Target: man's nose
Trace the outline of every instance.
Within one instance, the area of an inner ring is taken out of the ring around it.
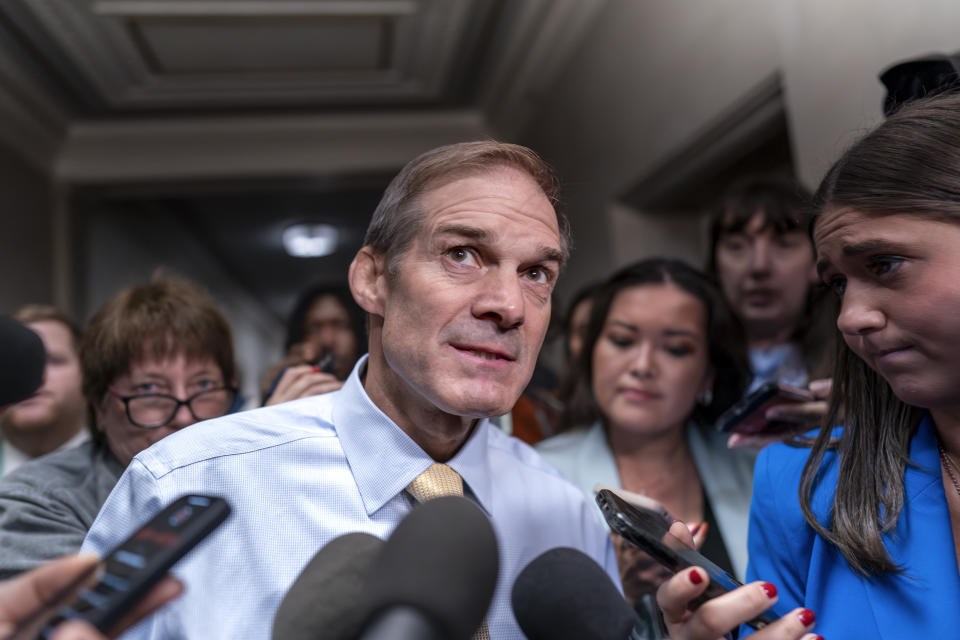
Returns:
[[[492,268],[485,274],[480,283],[480,290],[473,304],[473,312],[476,317],[487,319],[494,321],[500,329],[505,330],[517,327],[523,324],[525,312],[525,303],[520,276],[508,269]]]

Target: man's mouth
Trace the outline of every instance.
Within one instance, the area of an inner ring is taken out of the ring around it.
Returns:
[[[458,350],[484,360],[493,361],[512,361],[516,359],[503,351],[466,345],[452,345]]]

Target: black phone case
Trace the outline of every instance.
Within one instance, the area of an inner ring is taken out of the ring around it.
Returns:
[[[761,385],[758,389],[739,401],[722,414],[715,423],[715,428],[719,431],[727,433],[740,433],[749,434],[768,433],[772,434],[787,429],[796,428],[788,423],[767,422],[762,416],[768,407],[781,403],[806,402],[813,398],[801,394],[802,390],[793,391],[790,387],[784,388],[776,383],[769,382]]]
[[[105,633],[133,608],[167,572],[178,561],[224,521],[231,511],[227,502],[218,496],[186,495],[170,504],[105,557],[103,574],[96,585],[80,594],[76,601],[61,611],[60,615],[45,628],[40,637],[45,639],[51,636],[55,626],[65,619],[81,618]]]
[[[647,553],[656,561],[674,574],[689,567],[697,566],[708,572],[710,582],[705,592],[691,603],[691,608],[695,608],[706,601],[742,586],[735,578],[697,551],[687,546],[671,534],[661,518],[655,513],[624,501],[609,490],[600,490],[595,498],[608,524],[612,530]],[[746,623],[757,630],[774,621],[770,616],[763,614]]]

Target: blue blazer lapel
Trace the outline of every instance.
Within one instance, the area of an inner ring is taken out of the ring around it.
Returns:
[[[884,537],[893,561],[903,567],[906,575],[862,580],[882,638],[891,640],[909,637],[922,637],[927,634],[941,636],[948,630],[960,630],[960,577],[941,475],[936,436],[932,422],[928,416],[923,419],[911,443],[910,458],[917,466],[908,466],[905,473],[905,505],[895,530]]]

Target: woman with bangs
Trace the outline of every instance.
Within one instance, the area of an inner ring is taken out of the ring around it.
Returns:
[[[189,282],[171,277],[155,277],[150,283],[123,290],[96,313],[82,336],[79,349],[83,376],[83,391],[88,405],[91,440],[77,448],[48,455],[25,464],[0,481],[0,579],[34,568],[50,559],[77,551],[104,501],[134,455],[163,438],[198,421],[227,414],[236,399],[235,368],[230,327],[212,300]]]
[[[791,423],[784,431],[801,432],[819,425],[826,409],[832,352],[831,301],[823,288],[819,286],[814,264],[814,249],[809,233],[812,211],[811,194],[798,182],[777,176],[753,176],[733,185],[721,198],[710,217],[710,245],[706,269],[718,283],[744,327],[754,376],[748,389],[750,393],[766,383],[778,383],[798,387],[809,387],[816,401],[793,405],[783,404],[768,409],[766,416],[770,421]],[[730,441],[731,446],[760,446],[784,437],[743,436],[734,434]]]

